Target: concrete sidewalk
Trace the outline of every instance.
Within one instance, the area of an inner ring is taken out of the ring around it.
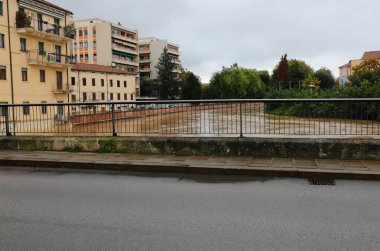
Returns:
[[[57,168],[122,171],[143,172],[189,173],[198,174],[221,175],[264,176],[318,178],[351,179],[380,180],[380,161],[354,160],[340,160],[276,158],[225,157],[215,156],[187,156],[165,155],[110,154],[90,153],[83,153],[28,151],[0,151],[0,166],[13,166],[36,167]]]

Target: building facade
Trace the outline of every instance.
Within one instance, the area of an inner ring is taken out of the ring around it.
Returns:
[[[77,63],[72,67],[70,84],[73,91],[70,97],[70,102],[96,102],[119,101],[136,101],[136,75],[122,69],[109,66],[91,64]]]
[[[172,57],[175,64],[175,72],[179,74],[181,71],[181,62],[179,58],[180,56],[180,50],[179,46],[166,40],[159,39],[157,38],[151,37],[149,38],[143,38],[139,40],[140,72],[140,78],[148,78],[155,79],[157,76],[157,69],[155,68],[158,63],[164,48],[167,48],[168,52]]]
[[[341,86],[345,86],[349,81],[349,75],[350,77],[353,73],[354,66],[355,67],[359,65],[363,62],[367,60],[374,59],[378,59],[380,62],[380,51],[369,51],[364,53],[361,59],[357,59],[351,60],[346,64],[340,67],[339,68],[340,75],[339,78],[339,83]]]
[[[72,12],[43,0],[0,0],[0,103],[55,103],[67,102],[69,98],[69,94],[71,90],[68,82],[72,60],[70,56],[70,50],[71,38],[73,34],[69,28],[72,22]],[[24,109],[24,115],[28,115],[27,109]]]
[[[139,63],[138,58],[138,31],[133,29],[125,28],[120,24],[116,24],[97,18],[92,19],[80,20],[74,22],[77,29],[75,40],[73,46],[73,53],[78,63],[95,64],[109,66],[116,66],[129,73],[137,75]]]

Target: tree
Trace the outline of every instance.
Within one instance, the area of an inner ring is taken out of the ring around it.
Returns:
[[[185,100],[192,100],[201,99],[202,95],[202,88],[200,78],[193,73],[189,71],[188,72],[184,72],[181,74],[182,84],[182,99]]]
[[[258,72],[253,69],[247,69],[234,66],[230,68],[223,68],[222,71],[213,74],[209,85],[207,89],[207,93],[209,98],[233,99],[234,98],[254,98],[261,97],[263,93],[264,88],[264,84],[260,78]]]
[[[270,84],[271,79],[270,75],[268,71],[258,71],[259,76],[263,83],[267,86],[271,85]]]
[[[366,60],[362,62],[358,65],[354,67],[353,68],[353,73],[358,75],[367,72],[374,71],[380,69],[380,61],[376,59],[369,59],[371,60]]]
[[[312,67],[307,64],[303,61],[301,60],[293,59],[288,61],[288,81],[296,82],[305,80],[306,79],[313,74],[314,71]]]
[[[307,77],[303,82],[302,87],[306,89],[319,90],[320,88],[321,81],[318,78],[311,76]]]
[[[330,89],[336,86],[335,80],[333,75],[331,71],[329,69],[325,68],[321,68],[314,73],[313,76],[314,77],[320,80],[320,88],[323,89]]]
[[[279,63],[273,71],[273,75],[272,79],[274,79],[276,88],[279,88],[282,81],[287,81],[288,79],[288,65],[287,54],[285,54],[285,55],[281,57],[281,59]]]
[[[157,77],[155,81],[158,86],[159,98],[164,100],[165,99],[174,99],[180,96],[180,83],[176,73],[174,73],[175,65],[172,58],[168,52],[166,47],[163,52],[156,67],[158,71]]]
[[[158,95],[158,91],[157,84],[152,79],[148,78],[141,78],[140,87],[141,85],[141,90],[140,92],[141,96],[150,97],[157,97]]]

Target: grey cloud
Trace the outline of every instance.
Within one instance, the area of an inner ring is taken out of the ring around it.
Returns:
[[[83,0],[79,1],[71,0],[51,0],[56,4],[69,9],[75,13],[75,18],[99,17],[116,22],[120,21],[125,26],[138,29],[141,36],[154,36],[167,39],[181,46],[182,56],[182,61],[185,67],[193,71],[207,81],[213,72],[218,71],[223,66],[227,66],[236,62],[243,66],[264,69],[271,71],[284,53],[288,53],[289,57],[302,59],[317,69],[323,66],[328,67],[337,75],[339,66],[354,58],[360,58],[364,50],[380,50],[380,34],[378,30],[380,22],[377,12],[380,8],[380,1],[376,0],[318,0],[238,0],[232,1],[210,0],[147,0],[143,1],[115,0]]]

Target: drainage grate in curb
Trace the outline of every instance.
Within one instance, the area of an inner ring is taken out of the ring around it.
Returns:
[[[310,179],[308,180],[309,184],[309,185],[320,186],[335,186],[336,184],[335,180],[331,179]]]

